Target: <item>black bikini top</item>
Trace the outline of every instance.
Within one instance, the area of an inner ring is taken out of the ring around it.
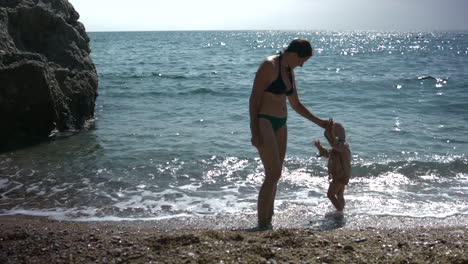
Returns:
[[[270,92],[276,94],[284,94],[288,96],[292,95],[294,92],[294,86],[288,91],[286,90],[287,88],[282,78],[281,69],[281,57],[282,55],[281,52],[278,59],[279,63],[279,71],[278,78],[270,84],[270,86],[263,91]],[[289,67],[287,68],[289,77],[291,83],[293,86],[293,81],[291,69]]]

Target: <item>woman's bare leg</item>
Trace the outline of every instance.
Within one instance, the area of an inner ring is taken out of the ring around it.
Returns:
[[[258,149],[265,171],[265,178],[260,190],[258,198],[257,211],[258,209],[258,226],[266,226],[271,224],[271,216],[273,212],[273,207],[275,196],[277,183],[281,175],[281,164],[277,139],[269,120],[261,118],[259,118],[259,129],[264,143]]]
[[[283,166],[286,152],[287,142],[287,126],[285,125],[277,131],[275,133],[276,139],[277,139],[279,159],[281,166],[281,173]],[[274,200],[273,198],[271,205],[269,205],[270,209],[269,218],[269,223],[272,223],[272,219],[274,212],[274,206],[275,198]],[[276,196],[277,185],[275,185],[273,195],[274,199]]]

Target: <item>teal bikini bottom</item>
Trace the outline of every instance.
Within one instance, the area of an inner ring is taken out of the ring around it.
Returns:
[[[268,115],[262,114],[258,114],[257,117],[260,118],[264,118],[270,121],[274,131],[276,132],[278,130],[286,124],[287,118],[288,117],[280,118]]]

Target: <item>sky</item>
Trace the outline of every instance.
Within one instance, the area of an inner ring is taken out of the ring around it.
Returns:
[[[228,1],[218,0],[79,0],[69,0],[80,15],[79,21],[85,25],[87,31],[155,31],[178,30],[374,30],[407,31],[468,31],[468,0],[234,0]]]

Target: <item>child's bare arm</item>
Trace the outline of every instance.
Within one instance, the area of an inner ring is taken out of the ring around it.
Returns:
[[[317,148],[319,152],[317,155],[317,157],[319,157],[323,156],[328,158],[329,156],[329,151],[327,149],[323,148],[323,147],[320,142],[320,141],[316,140],[318,141],[314,141],[313,143]]]

